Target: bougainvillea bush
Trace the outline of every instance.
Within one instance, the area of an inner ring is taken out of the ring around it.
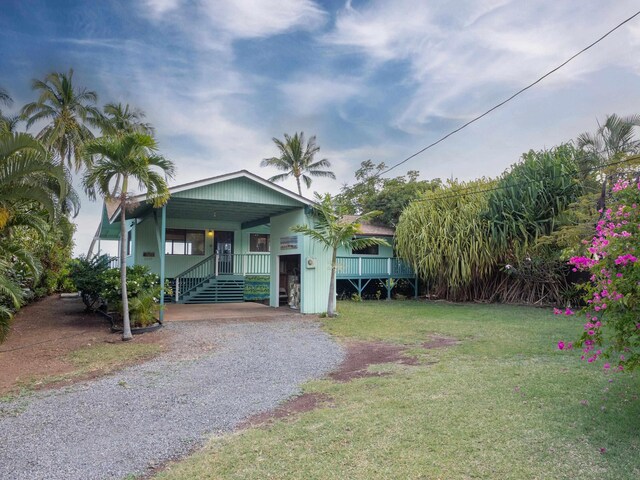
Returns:
[[[588,248],[589,255],[570,258],[575,271],[587,271],[591,273],[590,281],[586,286],[584,314],[586,321],[582,335],[574,344],[558,341],[558,349],[581,349],[581,359],[589,363],[602,364],[604,369],[632,370],[640,366],[640,263],[637,259],[640,255],[640,181],[620,180],[612,188],[611,207],[606,209],[596,227],[596,233]],[[573,311],[555,309],[556,314],[572,315]]]

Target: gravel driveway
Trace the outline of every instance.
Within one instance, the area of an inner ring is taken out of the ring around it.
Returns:
[[[185,454],[192,448],[203,444],[209,435],[229,431],[250,415],[273,408],[286,398],[299,392],[300,383],[322,376],[337,366],[343,357],[342,349],[312,321],[296,318],[269,322],[216,324],[205,322],[177,322],[166,327],[176,332],[177,346],[171,353],[142,365],[131,367],[114,375],[61,390],[43,392],[9,403],[0,403],[0,478],[31,479],[87,479],[122,478],[133,473],[144,473],[148,467]]]

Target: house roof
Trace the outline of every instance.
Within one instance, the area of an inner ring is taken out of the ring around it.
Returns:
[[[246,170],[242,170],[233,172],[196,181],[169,187],[170,194],[173,195],[182,193],[220,183],[243,178],[250,180],[276,192],[302,205],[313,205],[313,201],[295,193]],[[117,219],[120,209],[117,202],[106,202],[106,206],[109,222],[113,222]],[[129,201],[130,208],[133,210],[146,203],[146,193],[133,196]]]
[[[366,221],[361,221],[361,230],[360,234],[363,235],[391,236],[394,236],[395,230],[391,227],[379,225],[376,225]],[[349,223],[358,221],[359,217],[358,215],[345,215],[342,217],[345,222],[349,222]]]

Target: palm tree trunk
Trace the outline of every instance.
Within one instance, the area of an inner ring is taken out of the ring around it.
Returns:
[[[296,175],[296,179],[298,191],[300,196],[302,196],[301,187],[301,185],[299,175]]]
[[[334,247],[332,255],[330,283],[328,303],[327,314],[328,317],[335,317],[335,296],[336,298],[335,289],[336,278],[337,260],[337,247]]]
[[[126,255],[128,242],[126,236],[126,207],[127,177],[124,175],[122,186],[120,207],[121,209],[121,234],[120,257],[121,282],[122,298],[123,333],[122,338],[123,341],[131,340],[132,338],[130,323],[128,303],[128,296],[126,278]]]

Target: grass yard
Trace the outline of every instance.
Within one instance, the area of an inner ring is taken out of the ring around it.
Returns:
[[[377,479],[470,479],[640,479],[640,381],[636,375],[604,374],[600,368],[582,364],[574,353],[563,353],[554,347],[559,339],[574,340],[581,327],[575,318],[555,317],[547,310],[511,306],[430,304],[410,302],[340,303],[340,318],[324,320],[326,330],[342,340],[379,340],[407,344],[409,352],[418,356],[421,365],[388,364],[378,367],[390,375],[355,379],[344,384],[324,379],[307,385],[305,391],[326,394],[332,399],[319,409],[212,440],[206,448],[158,475],[162,479]],[[419,347],[434,334],[457,338],[461,343],[447,348],[425,350]]]
[[[118,343],[114,344],[98,344],[82,347],[69,353],[61,359],[72,367],[63,373],[44,375],[33,375],[23,378],[16,382],[14,388],[7,393],[0,395],[0,401],[11,401],[20,395],[24,395],[41,388],[66,385],[76,381],[105,375],[142,361],[148,360],[160,354],[164,349],[162,345],[150,343]]]

